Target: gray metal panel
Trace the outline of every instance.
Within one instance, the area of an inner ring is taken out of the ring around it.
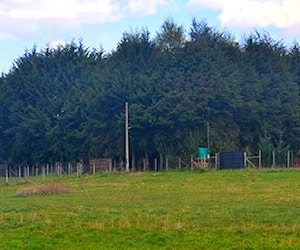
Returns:
[[[240,169],[245,167],[245,156],[244,152],[223,152],[219,153],[219,168],[222,169]]]

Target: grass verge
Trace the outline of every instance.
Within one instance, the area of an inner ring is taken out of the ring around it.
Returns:
[[[300,249],[300,172],[296,169],[269,169],[251,170],[247,169],[235,171],[173,172],[145,173],[129,174],[123,173],[101,174],[79,178],[75,176],[57,177],[49,177],[48,183],[57,183],[69,192],[58,192],[54,195],[30,195],[45,193],[42,187],[39,192],[29,191],[42,186],[40,178],[33,178],[22,184],[21,189],[17,179],[10,184],[1,186],[0,201],[0,249]],[[26,195],[17,195],[22,192]]]

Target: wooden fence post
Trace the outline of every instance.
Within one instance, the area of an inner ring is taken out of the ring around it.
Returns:
[[[71,173],[71,164],[72,163],[68,162],[68,175],[72,174]]]
[[[35,174],[37,177],[39,173],[38,165],[36,165],[36,169]]]
[[[5,171],[6,179],[6,184],[10,183],[9,182],[8,173],[8,168],[7,166]]]
[[[215,156],[215,169],[218,170],[219,170],[219,153],[216,153]]]
[[[117,165],[116,159],[114,159],[113,164],[113,170],[115,173]]]
[[[60,163],[58,167],[59,169],[59,177],[62,177],[62,165]]]
[[[112,172],[112,160],[110,160],[109,165],[109,172]]]
[[[45,165],[43,165],[42,168],[42,176],[44,182],[45,180]]]
[[[154,161],[154,169],[156,173],[158,170],[158,165],[157,158],[155,158]]]
[[[96,166],[95,165],[96,163],[94,159],[92,163],[93,165],[93,175],[95,175],[96,171]]]

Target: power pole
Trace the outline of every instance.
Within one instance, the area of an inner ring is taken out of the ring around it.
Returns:
[[[128,114],[129,116],[128,107],[128,102],[125,102],[125,157],[126,171],[129,172],[129,131]]]

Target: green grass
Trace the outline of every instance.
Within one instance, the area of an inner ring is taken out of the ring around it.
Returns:
[[[32,177],[26,182],[11,178],[9,184],[5,184],[5,179],[0,179],[0,249],[167,249],[300,249],[300,171],[296,169],[260,169],[260,170],[169,172],[128,174],[124,173],[99,174],[95,176],[86,176],[79,178],[75,176],[55,177],[46,177],[47,183],[59,183],[70,192],[58,194],[19,196],[18,193],[39,185],[44,181],[39,177]]]

